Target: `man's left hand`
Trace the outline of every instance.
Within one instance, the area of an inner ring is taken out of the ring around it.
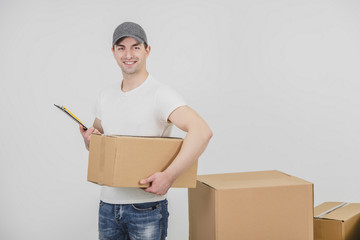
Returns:
[[[173,180],[164,172],[156,172],[156,173],[150,176],[149,178],[141,180],[140,183],[141,184],[146,184],[150,183],[151,184],[149,188],[144,189],[144,191],[152,193],[159,195],[164,195],[167,193],[173,182]]]

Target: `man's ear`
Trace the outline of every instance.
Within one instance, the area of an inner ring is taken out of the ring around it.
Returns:
[[[150,46],[146,46],[148,47],[144,50],[146,50],[146,55],[148,56],[151,50],[151,47]]]

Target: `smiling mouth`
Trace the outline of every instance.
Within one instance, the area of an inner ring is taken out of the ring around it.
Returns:
[[[136,63],[136,61],[124,61],[122,62],[126,65],[132,65]]]

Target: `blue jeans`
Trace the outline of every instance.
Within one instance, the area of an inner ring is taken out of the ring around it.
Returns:
[[[99,212],[99,239],[102,240],[164,240],[167,235],[168,215],[169,217],[168,208],[168,201],[166,199],[162,201],[136,204],[110,204],[100,201]]]

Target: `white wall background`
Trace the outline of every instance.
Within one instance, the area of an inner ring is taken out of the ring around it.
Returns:
[[[143,26],[147,33],[152,52],[148,60],[148,70],[156,77],[176,89],[183,95],[190,105],[202,115],[213,129],[214,137],[199,162],[199,174],[251,171],[277,169],[313,182],[315,186],[315,205],[328,201],[341,201],[360,202],[360,125],[360,44],[360,3],[356,1],[305,0],[177,1],[69,1],[26,1],[0,0],[0,100],[1,114],[0,163],[0,238],[8,240],[27,239],[97,239],[97,219],[99,186],[86,182],[87,154],[76,124],[53,106],[54,103],[66,106],[88,125],[92,125],[94,101],[100,90],[112,82],[121,80],[121,73],[110,51],[113,29],[123,21],[134,21]],[[171,189],[168,195],[170,204],[169,240],[188,239],[187,189]],[[175,131],[175,135],[184,136],[180,131]]]

